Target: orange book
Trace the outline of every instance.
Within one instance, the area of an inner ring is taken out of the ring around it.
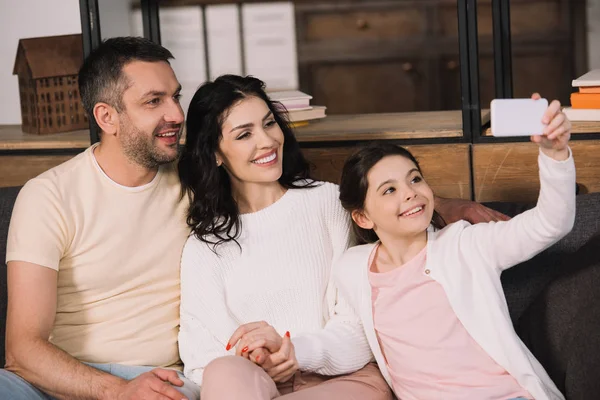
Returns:
[[[571,100],[571,104],[574,109],[600,109],[600,94],[576,93],[572,93],[570,98]]]
[[[579,93],[594,94],[600,94],[600,86],[590,86],[586,87],[579,87]]]

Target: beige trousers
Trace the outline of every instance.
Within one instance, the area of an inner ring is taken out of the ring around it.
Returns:
[[[242,357],[236,356],[226,356],[213,361],[205,368],[201,393],[201,400],[270,400],[274,399],[283,400],[389,400],[393,399],[391,390],[382,376],[376,364],[370,363],[360,370],[350,374],[338,376],[324,376],[312,373],[298,372],[288,382],[276,384],[261,367]]]

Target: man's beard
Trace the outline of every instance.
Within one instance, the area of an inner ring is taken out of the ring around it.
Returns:
[[[130,160],[139,165],[148,169],[154,169],[161,165],[175,161],[179,154],[178,139],[175,145],[175,153],[161,151],[156,141],[158,141],[157,136],[158,132],[167,129],[171,129],[181,127],[177,124],[171,124],[163,122],[157,126],[150,137],[136,127],[131,125],[125,127],[122,123],[121,130],[120,140],[125,156]],[[176,135],[179,139],[180,132]]]

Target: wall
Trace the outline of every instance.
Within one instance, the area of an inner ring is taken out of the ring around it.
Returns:
[[[22,38],[80,33],[81,29],[78,0],[55,0],[51,1],[43,0],[0,0],[0,89],[2,93],[0,97],[0,124],[21,124],[17,76],[12,75],[18,42]]]

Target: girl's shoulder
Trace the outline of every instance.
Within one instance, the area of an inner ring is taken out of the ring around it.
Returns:
[[[333,267],[333,273],[334,279],[339,287],[346,293],[355,293],[355,290],[360,290],[363,281],[366,276],[366,272],[368,269],[369,259],[375,245],[375,243],[360,245],[351,247],[346,250],[335,263]]]
[[[361,269],[364,265],[365,269],[368,261],[373,250],[377,243],[369,243],[367,244],[357,245],[349,248],[341,255],[336,264],[342,271],[346,270],[355,269]]]

